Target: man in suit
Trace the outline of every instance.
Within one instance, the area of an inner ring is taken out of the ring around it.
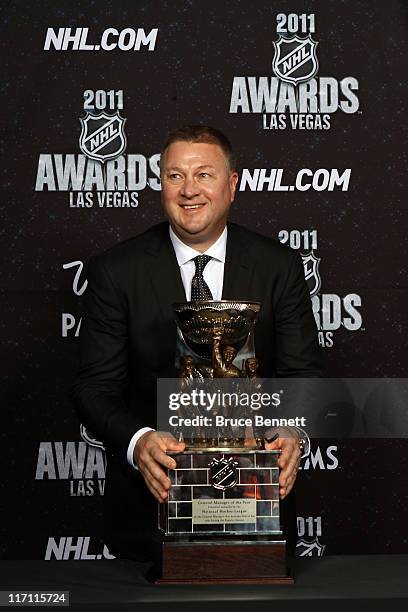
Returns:
[[[166,454],[168,450],[183,450],[183,444],[155,431],[156,403],[156,379],[162,377],[177,377],[175,366],[176,330],[172,308],[173,303],[202,297],[233,300],[246,299],[260,302],[262,306],[254,332],[256,353],[259,362],[258,377],[304,377],[319,376],[321,371],[316,327],[299,254],[273,240],[226,221],[235,195],[238,178],[235,161],[229,141],[220,131],[204,126],[189,126],[171,133],[163,146],[161,159],[162,201],[169,222],[159,224],[91,259],[88,268],[88,284],[81,335],[81,365],[73,393],[80,419],[106,445],[107,465],[104,506],[105,510],[105,540],[113,555],[138,558],[151,557],[157,549],[157,503],[166,500],[170,486],[164,467],[174,467],[175,461]],[[296,432],[280,432],[279,438],[265,445],[267,449],[281,448],[280,498],[285,499],[293,488],[300,459],[299,439]]]

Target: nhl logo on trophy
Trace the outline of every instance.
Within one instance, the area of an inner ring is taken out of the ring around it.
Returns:
[[[238,462],[234,461],[234,457],[227,459],[223,456],[219,459],[215,457],[209,462],[210,472],[210,480],[214,488],[224,491],[229,488],[234,487],[237,483],[237,472],[236,467],[238,466]]]

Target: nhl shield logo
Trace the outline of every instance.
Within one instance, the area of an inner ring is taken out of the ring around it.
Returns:
[[[317,537],[313,539],[308,541],[306,539],[302,538],[297,541],[296,548],[296,555],[301,557],[305,556],[310,557],[322,557],[324,553],[326,546],[320,543]]]
[[[320,291],[321,285],[321,279],[319,271],[319,266],[321,259],[316,257],[312,250],[310,253],[302,256],[305,278],[307,282],[310,294],[311,297]]]
[[[213,458],[209,464],[210,470],[210,479],[213,487],[217,489],[224,490],[234,487],[237,483],[237,472],[236,468],[238,464],[231,456],[228,460],[223,455],[221,459]]]
[[[103,112],[97,115],[86,114],[85,118],[80,118],[82,128],[79,143],[81,151],[88,157],[94,160],[104,162],[115,159],[121,155],[126,147],[126,138],[124,130],[125,119],[120,116],[119,112],[109,115]]]
[[[274,73],[283,81],[296,85],[309,80],[314,77],[318,70],[318,61],[316,55],[317,42],[313,41],[310,35],[302,39],[296,35],[290,38],[285,38],[279,37],[278,41],[273,42],[275,51],[272,65]]]

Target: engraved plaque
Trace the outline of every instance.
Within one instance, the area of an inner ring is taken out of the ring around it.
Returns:
[[[192,521],[193,525],[198,524],[212,524],[241,523],[246,524],[250,523],[255,524],[257,516],[256,499],[195,499],[192,503]]]

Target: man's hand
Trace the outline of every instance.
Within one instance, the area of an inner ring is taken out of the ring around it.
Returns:
[[[170,479],[166,475],[161,466],[173,469],[176,467],[176,461],[166,454],[167,450],[176,451],[183,451],[185,447],[185,442],[179,442],[169,433],[165,433],[153,431],[149,431],[142,435],[137,442],[134,451],[134,462],[138,467],[143,476],[147,486],[151,492],[159,502],[164,502],[167,498],[171,483]]]
[[[280,449],[281,453],[278,462],[280,468],[279,485],[280,486],[279,493],[281,499],[284,499],[290,492],[295,482],[301,458],[301,453],[299,445],[299,438],[281,430],[281,437],[269,443],[265,440],[265,450],[276,450]]]

